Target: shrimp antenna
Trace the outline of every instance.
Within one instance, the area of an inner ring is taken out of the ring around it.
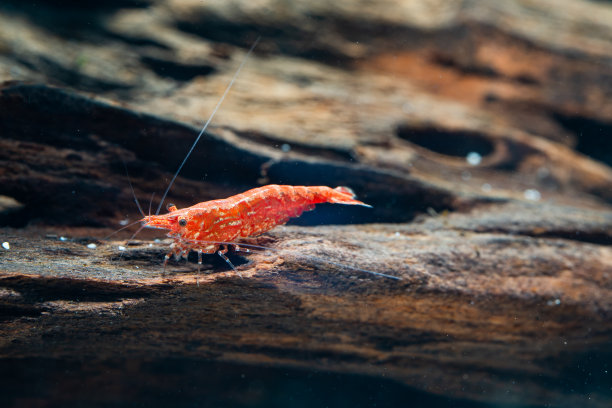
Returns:
[[[154,191],[151,196],[150,202],[149,205],[149,210],[148,212],[150,218],[151,215],[152,203],[155,195]]]
[[[145,217],[145,215],[139,202],[136,196],[134,188],[130,178],[126,162],[122,157],[120,157],[124,167],[130,188],[133,195],[134,200],[142,216]],[[104,241],[108,239],[119,232],[124,230],[140,222],[139,220],[126,225],[103,238]]]
[[[122,159],[126,172],[127,177],[134,197],[134,199],[142,216],[145,217],[145,215],[136,197],[129,175],[125,161]],[[141,222],[139,219],[117,230],[103,238],[103,240],[107,240],[107,239],[121,231]],[[153,193],[150,200],[149,207],[149,216],[151,215],[151,211],[152,203],[155,193]],[[130,239],[130,240],[134,238],[136,234],[142,230],[142,226]]]
[[[134,239],[136,235],[141,232],[144,227],[145,229],[145,224],[141,225],[137,231],[126,241],[126,245],[129,245],[129,242]],[[119,257],[119,260],[121,260],[125,252],[123,251],[122,251]]]
[[[231,80],[205,124],[198,135],[184,159],[175,173],[163,195],[161,200],[154,215],[158,215],[161,209],[167,195],[175,180],[202,136],[206,130],[219,108],[235,82],[241,70],[246,63],[250,55],[259,42],[261,37],[259,36],[255,41],[243,59],[240,65],[234,74]]]
[[[125,226],[102,238],[103,240],[107,240],[107,239],[121,231],[122,231],[130,227],[139,223],[140,221],[141,220],[137,220]]]
[[[134,239],[139,232],[146,226],[143,224],[126,242],[128,242]],[[138,220],[124,227],[110,235],[107,238],[124,229],[134,225],[142,221]],[[151,212],[152,202],[155,195],[155,193],[152,193],[149,205],[149,217],[151,216]],[[143,212],[142,216],[146,218],[146,217]],[[141,212],[142,214],[142,209]]]
[[[145,215],[139,202],[136,196],[134,188],[130,178],[127,166],[123,158],[121,156],[121,160],[125,169],[126,174],[133,197],[136,204],[142,216],[145,217]]]

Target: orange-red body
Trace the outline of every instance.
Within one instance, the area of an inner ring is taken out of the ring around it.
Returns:
[[[231,243],[240,238],[258,235],[286,222],[291,218],[299,216],[305,211],[312,210],[317,203],[334,203],[369,206],[362,202],[354,199],[354,193],[346,187],[306,186],[266,185],[228,198],[203,202],[187,208],[179,209],[170,205],[168,214],[147,216],[142,220],[146,227],[159,228],[169,230],[168,236],[175,239],[171,252],[166,258],[173,254],[177,257],[186,257],[190,250],[197,250],[199,254],[216,252],[223,243]]]

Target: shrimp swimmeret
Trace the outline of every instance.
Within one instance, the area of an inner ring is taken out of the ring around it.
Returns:
[[[319,203],[336,203],[372,207],[355,199],[355,195],[349,187],[303,186],[271,185],[255,188],[228,198],[203,202],[180,210],[172,204],[168,205],[168,214],[158,215],[169,190],[235,81],[240,71],[259,40],[259,38],[248,52],[200,133],[170,182],[154,215],[143,215],[142,227],[156,228],[168,230],[168,236],[174,239],[170,252],[165,256],[164,267],[172,255],[177,259],[186,258],[190,251],[198,251],[198,264],[202,264],[202,254],[218,253],[231,267],[235,269],[225,254],[230,245],[240,250],[240,245],[247,247],[264,248],[254,245],[240,244],[234,240],[258,235],[286,222],[291,218],[300,216],[303,212],[311,210]],[[334,262],[325,261],[335,265],[393,279],[401,279],[394,276],[339,264]],[[142,210],[136,199],[137,206]]]

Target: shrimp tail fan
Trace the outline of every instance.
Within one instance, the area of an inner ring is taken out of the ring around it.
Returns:
[[[355,199],[356,195],[353,190],[348,187],[344,186],[340,186],[332,189],[339,194],[334,197],[330,202],[334,203],[338,203],[345,204],[366,206],[371,208],[372,206]]]

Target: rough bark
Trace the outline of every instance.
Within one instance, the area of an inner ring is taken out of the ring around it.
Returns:
[[[471,406],[479,403],[521,406],[609,406],[612,400],[610,375],[612,320],[612,147],[612,8],[605,2],[567,1],[376,2],[261,2],[253,9],[233,1],[121,1],[85,8],[80,3],[44,1],[33,7],[11,0],[0,6],[0,215],[2,241],[11,249],[0,249],[0,401],[13,406],[201,403],[206,406],[286,406],[297,398],[306,404],[399,406],[404,401]],[[263,39],[172,189],[168,199],[180,207],[240,192],[265,183],[349,186],[374,209],[327,205],[248,243],[269,248],[230,255],[237,272],[212,255],[198,273],[195,259],[161,266],[170,241],[148,230],[129,241],[130,231],[106,236],[139,216],[126,175],[127,166],[135,194],[147,212],[153,191],[153,208],[249,46],[259,34]],[[482,158],[476,166],[465,159],[473,151]],[[378,277],[366,271],[395,275],[400,281]]]

